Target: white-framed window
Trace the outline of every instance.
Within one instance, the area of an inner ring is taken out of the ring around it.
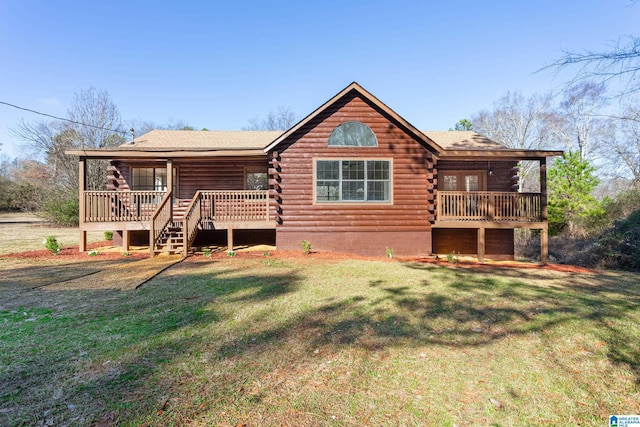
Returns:
[[[315,202],[389,202],[391,198],[391,164],[390,160],[340,159],[317,159],[315,163]]]

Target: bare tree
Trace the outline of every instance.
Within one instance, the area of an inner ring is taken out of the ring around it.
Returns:
[[[299,119],[295,113],[288,108],[280,106],[276,111],[272,111],[268,113],[265,119],[261,119],[257,117],[249,120],[249,125],[243,128],[243,130],[260,130],[283,131],[287,130],[297,123]]]
[[[607,149],[603,154],[608,163],[610,170],[616,178],[632,178],[636,184],[640,184],[640,109],[636,103],[626,107],[623,112],[622,116],[616,121],[614,126],[609,126],[610,137],[606,145]]]
[[[517,149],[533,149],[548,148],[554,145],[555,134],[554,130],[557,119],[551,108],[551,95],[533,95],[526,99],[520,92],[508,92],[494,103],[493,111],[481,111],[471,118],[474,130],[507,147]],[[539,184],[537,178],[533,172],[537,166],[534,162],[521,162],[519,174],[520,178],[520,187],[524,192],[536,189]]]
[[[588,50],[580,52],[564,51],[564,56],[539,70],[555,69],[559,71],[576,65],[580,67],[571,83],[581,80],[594,80],[605,83],[613,79],[620,79],[624,84],[624,88],[617,94],[621,96],[640,91],[640,37],[630,36],[618,40],[612,45],[610,50],[600,52]]]
[[[60,186],[68,191],[76,191],[78,183],[78,168],[77,159],[63,153],[68,149],[79,148],[95,149],[118,145],[124,142],[124,128],[117,108],[106,91],[92,88],[75,93],[70,109],[67,113],[67,120],[31,123],[22,121],[12,131],[14,135],[26,142],[28,149],[45,160],[53,169],[53,178]],[[106,186],[107,162],[95,160],[88,163],[87,178],[87,185],[89,189],[102,189]]]
[[[591,81],[584,81],[573,85],[565,90],[559,106],[558,116],[560,120],[556,129],[563,142],[568,150],[579,152],[581,160],[593,161],[597,149],[607,137],[608,133],[609,120],[601,115],[603,109],[607,106],[606,87],[601,83],[595,83]]]

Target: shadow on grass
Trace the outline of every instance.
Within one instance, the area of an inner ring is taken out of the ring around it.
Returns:
[[[48,417],[79,423],[83,421],[110,424],[151,422],[161,424],[157,416],[179,384],[173,379],[163,383],[163,369],[177,369],[176,362],[184,358],[199,358],[202,347],[211,355],[211,363],[270,364],[274,353],[281,356],[280,365],[295,365],[300,357],[320,349],[328,351],[354,347],[375,351],[398,346],[439,346],[459,348],[484,346],[511,336],[539,333],[575,321],[589,321],[609,348],[608,359],[631,369],[640,384],[640,355],[633,335],[638,326],[626,329],[621,325],[627,315],[637,312],[640,301],[640,289],[634,280],[620,281],[616,276],[598,275],[596,285],[579,275],[564,274],[551,278],[537,271],[500,269],[477,272],[469,270],[425,267],[425,276],[418,285],[396,284],[387,279],[367,277],[361,295],[337,294],[278,322],[264,322],[265,310],[249,311],[247,306],[297,293],[307,277],[295,269],[276,269],[274,273],[235,270],[221,261],[221,271],[201,272],[196,268],[179,270],[179,274],[161,276],[134,294],[88,292],[82,295],[62,292],[60,297],[75,300],[111,298],[104,306],[96,305],[86,313],[68,316],[68,321],[57,319],[52,328],[23,326],[21,332],[26,335],[51,334],[48,339],[27,349],[0,356],[7,369],[0,376],[0,408],[13,409],[39,399],[37,390],[57,378],[56,364],[64,368],[64,360],[71,360],[69,369],[90,372],[76,385],[71,385],[63,397],[39,405],[31,418],[25,412],[11,422],[33,424]],[[217,402],[248,403],[257,398],[245,392],[245,374],[227,375],[223,372],[221,376],[229,381],[218,381],[206,399]],[[243,319],[233,333],[220,333],[214,342],[203,328],[219,325],[224,330],[237,314],[214,304],[219,299],[243,312]],[[67,409],[76,400],[93,402],[84,414]],[[51,342],[64,349],[51,360],[46,351]],[[529,284],[528,280],[549,281],[548,287]],[[420,264],[404,264],[407,270],[423,270]],[[286,352],[293,341],[301,351]]]
[[[85,425],[95,422],[99,425],[117,424],[126,419],[135,419],[145,413],[154,414],[158,409],[157,402],[139,398],[142,389],[154,393],[150,377],[178,358],[194,356],[190,351],[206,337],[181,331],[195,330],[229,320],[233,313],[221,312],[209,307],[218,297],[245,303],[273,299],[295,290],[300,278],[296,272],[288,271],[286,275],[273,274],[262,277],[227,269],[223,273],[191,274],[169,278],[159,277],[161,289],[149,285],[132,293],[112,290],[90,291],[34,291],[24,294],[18,310],[0,310],[0,323],[6,327],[0,334],[0,365],[7,367],[0,372],[0,425],[55,425],[59,424]],[[96,414],[106,414],[105,419],[95,419]],[[82,378],[69,380],[81,372]],[[38,294],[47,300],[36,299]],[[78,402],[91,402],[81,406]],[[130,411],[135,400],[135,410]]]

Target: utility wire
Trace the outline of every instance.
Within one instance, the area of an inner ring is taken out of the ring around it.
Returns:
[[[29,112],[43,116],[49,117],[54,119],[68,122],[101,130],[104,130],[126,135],[126,131],[111,129],[93,125],[80,122],[65,118],[59,117],[45,113],[30,109],[22,107],[6,102],[0,101],[0,104],[6,105],[17,109]]]

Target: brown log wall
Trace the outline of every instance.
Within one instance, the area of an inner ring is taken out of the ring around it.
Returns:
[[[276,212],[277,228],[277,243],[279,248],[299,248],[301,240],[314,240],[317,249],[365,253],[372,251],[379,255],[384,255],[385,247],[402,246],[402,240],[411,236],[421,236],[416,240],[415,253],[430,251],[430,237],[431,223],[434,218],[434,188],[435,176],[432,153],[409,133],[374,105],[361,98],[356,93],[346,96],[327,109],[290,137],[270,155],[272,162],[271,174]],[[391,203],[314,203],[314,159],[390,159],[392,164]],[[335,127],[344,122],[356,120],[370,126],[377,138],[379,147],[328,147],[328,139]]]

